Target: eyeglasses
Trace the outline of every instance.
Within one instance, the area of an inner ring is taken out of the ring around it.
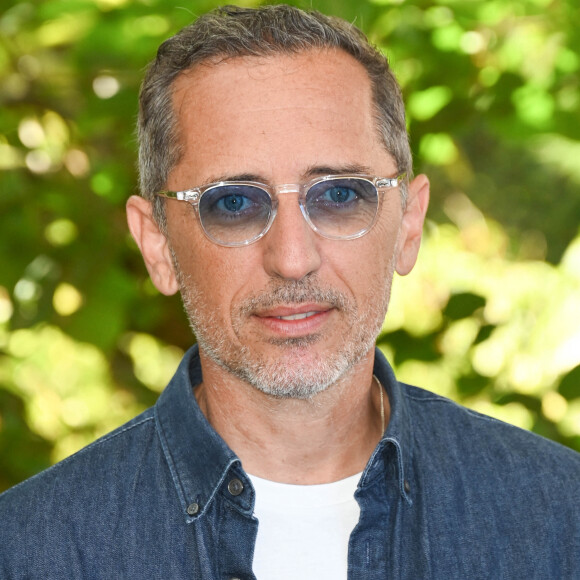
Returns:
[[[323,237],[338,240],[346,240],[361,237],[371,229],[376,220],[384,190],[398,187],[405,177],[405,173],[393,178],[374,177],[363,175],[334,175],[316,178],[304,184],[285,184],[272,187],[261,183],[249,181],[222,181],[178,192],[166,191],[158,192],[158,196],[189,202],[196,212],[203,230],[207,237],[216,244],[231,247],[248,245],[262,238],[269,230],[276,216],[279,194],[298,193],[298,203],[304,218],[313,230]]]

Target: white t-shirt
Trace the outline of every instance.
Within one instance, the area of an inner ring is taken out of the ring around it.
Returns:
[[[347,580],[348,541],[351,533],[359,519],[360,511],[354,495],[361,473],[337,482],[317,485],[291,485],[274,482],[249,475],[256,492],[255,514],[259,522],[253,565],[253,570],[258,580]]]

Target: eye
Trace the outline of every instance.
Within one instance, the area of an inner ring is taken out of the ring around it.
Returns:
[[[215,201],[215,209],[219,211],[229,212],[233,213],[240,212],[248,208],[252,205],[252,201],[244,195],[232,193],[223,196]]]
[[[329,188],[318,198],[322,201],[329,201],[333,203],[340,204],[350,202],[356,200],[357,194],[355,190],[351,188],[344,186],[334,186]]]
[[[258,188],[245,185],[222,185],[207,191],[202,198],[200,209],[206,215],[221,216],[221,219],[231,218],[248,217],[257,211],[260,212],[262,206],[269,206],[270,199],[266,193]]]
[[[200,217],[205,226],[219,223],[224,224],[228,223],[232,225],[257,221],[262,222],[268,219],[271,211],[271,199],[267,193],[259,188],[250,185],[238,184],[218,185],[208,190],[202,195],[199,207]]]
[[[366,180],[355,178],[334,178],[329,180],[325,180],[318,182],[310,188],[307,194],[307,204],[312,207],[317,206],[326,211],[355,211],[359,204],[376,203],[376,189],[372,183]]]

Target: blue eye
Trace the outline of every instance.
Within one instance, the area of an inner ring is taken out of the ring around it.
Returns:
[[[316,206],[320,209],[313,211],[339,211],[343,212],[350,211],[357,211],[358,206],[367,202],[376,203],[376,189],[371,182],[357,178],[335,178],[315,183],[309,190],[307,194],[307,204],[312,207]]]
[[[337,204],[347,203],[352,201],[356,199],[357,195],[355,191],[351,188],[343,186],[335,186],[327,189],[321,197],[326,201],[330,201]]]
[[[222,197],[215,202],[215,206],[216,210],[221,211],[229,212],[233,213],[240,212],[248,208],[252,203],[250,199],[242,195],[238,194],[229,194]]]
[[[252,186],[242,185],[219,185],[205,192],[201,199],[200,206],[200,211],[202,216],[207,219],[224,220],[231,220],[250,219],[254,216],[263,214],[264,209],[269,212],[271,206],[271,202],[267,193],[260,189]]]

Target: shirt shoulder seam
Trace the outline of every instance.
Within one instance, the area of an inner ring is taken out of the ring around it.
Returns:
[[[62,464],[64,464],[71,460],[76,456],[81,456],[92,449],[98,447],[111,441],[129,431],[155,419],[153,416],[146,416],[136,421],[133,420],[120,426],[116,429],[104,435],[61,461],[51,467],[56,467]]]
[[[412,387],[409,385],[405,385],[406,387],[403,392],[405,397],[414,401],[421,403],[435,403],[447,405],[459,411],[464,412],[475,418],[485,421],[507,425],[506,422],[488,415],[478,412],[456,402],[446,397],[432,393],[426,390],[420,389],[422,392],[426,393],[426,396],[417,396],[410,392],[409,387],[416,389],[419,387]],[[510,424],[510,426],[520,428],[518,427]]]
[[[19,483],[4,491],[1,495],[12,493],[21,487],[37,480],[45,476],[45,474],[52,473],[56,470],[60,470],[66,467],[70,462],[86,455],[86,453],[90,453],[91,449],[99,447],[104,444],[129,431],[153,420],[153,416],[146,416],[139,419],[136,418],[120,426],[116,429],[106,434],[74,453],[66,457],[42,471]]]

